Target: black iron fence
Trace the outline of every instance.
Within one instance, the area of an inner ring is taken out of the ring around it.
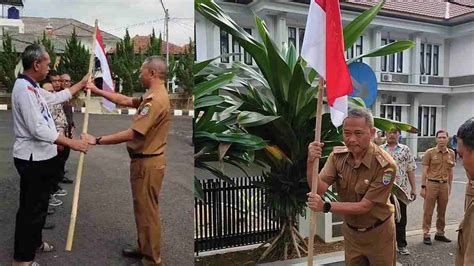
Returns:
[[[279,233],[280,223],[272,219],[276,214],[264,207],[264,197],[263,190],[255,186],[252,181],[262,181],[263,177],[250,177],[234,178],[235,186],[227,182],[216,179],[200,180],[204,193],[204,202],[195,198],[195,253],[199,252],[226,248],[261,243]]]

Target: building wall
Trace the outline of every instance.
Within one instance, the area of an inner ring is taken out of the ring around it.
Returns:
[[[450,135],[456,134],[457,131],[460,125],[466,121],[469,117],[474,117],[474,92],[469,94],[455,95],[449,98],[448,102],[449,110],[447,117],[447,125],[446,129],[447,129]],[[465,115],[459,115],[463,113]]]
[[[471,75],[474,75],[474,35],[467,36],[461,37],[451,40],[449,52],[450,56],[450,69],[449,76],[452,77]]]

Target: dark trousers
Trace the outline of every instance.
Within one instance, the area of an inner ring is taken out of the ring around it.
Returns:
[[[65,174],[65,165],[70,153],[70,148],[68,147],[64,147],[64,149],[60,151],[58,151],[58,156],[54,157],[56,172],[54,175],[52,189],[51,195],[52,194],[57,191],[60,187],[59,185],[60,181],[64,178]]]
[[[55,158],[43,161],[28,161],[14,158],[14,164],[20,176],[20,199],[19,208],[16,216],[14,248],[14,259],[19,262],[32,261],[35,257],[35,251],[42,243],[42,229],[46,220],[50,190],[52,183],[52,179],[55,169]]]
[[[408,246],[407,245],[406,236],[407,214],[407,205],[401,201],[399,200],[401,218],[400,221],[395,223],[396,231],[396,239],[397,245],[399,248]],[[392,198],[390,198],[391,200],[392,202]]]

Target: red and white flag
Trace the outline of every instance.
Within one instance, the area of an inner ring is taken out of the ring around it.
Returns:
[[[110,70],[108,62],[106,55],[105,48],[101,34],[99,28],[97,28],[97,32],[95,40],[96,43],[94,53],[95,57],[97,57],[100,62],[101,69],[103,82],[102,87],[103,90],[111,92],[115,92]],[[111,102],[104,98],[103,101],[103,106],[109,111],[115,110],[115,104]]]
[[[341,125],[345,117],[347,117],[348,107],[347,95],[351,94],[353,90],[352,83],[348,68],[345,61],[344,52],[344,41],[343,37],[339,1],[335,0],[310,0],[310,5],[302,48],[301,55],[308,63],[308,65],[315,69],[320,76],[326,80],[326,94],[330,109],[332,123],[337,127]]]

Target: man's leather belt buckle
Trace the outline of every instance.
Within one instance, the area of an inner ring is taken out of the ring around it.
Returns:
[[[154,157],[158,156],[164,153],[154,154],[141,154],[133,153],[129,153],[130,158],[133,159],[140,159]]]
[[[440,180],[432,179],[428,179],[429,181],[434,182],[441,183],[439,184],[447,183],[447,181],[445,180]]]

